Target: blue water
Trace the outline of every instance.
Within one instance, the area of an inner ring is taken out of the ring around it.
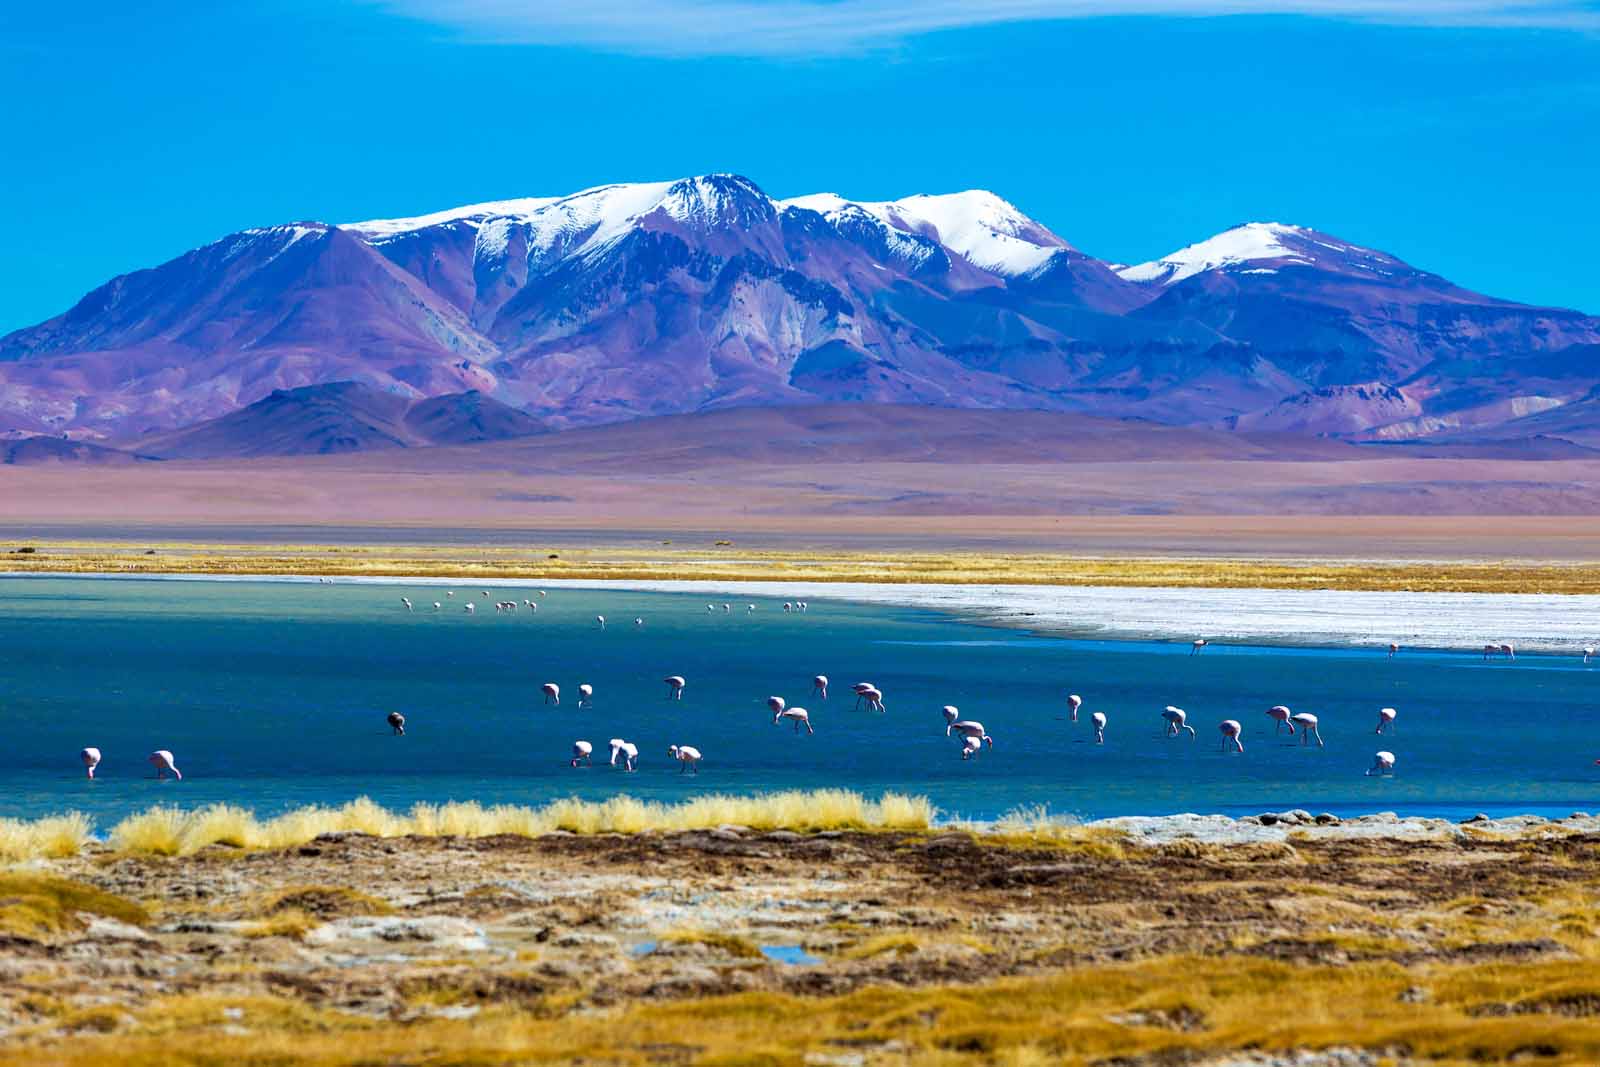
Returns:
[[[91,813],[100,827],[156,801],[190,806],[225,800],[268,812],[366,795],[391,806],[446,799],[535,803],[563,796],[677,798],[703,792],[830,786],[927,794],[948,817],[987,818],[1024,804],[1087,817],[1191,811],[1235,814],[1295,807],[1346,814],[1384,810],[1449,816],[1600,809],[1600,739],[1593,724],[1600,673],[1569,656],[1486,663],[1474,654],[1409,651],[1392,660],[1365,650],[1216,646],[1193,658],[1181,643],[1075,641],[974,626],[935,613],[816,600],[807,614],[783,614],[778,601],[756,599],[757,613],[707,614],[704,596],[552,588],[537,614],[496,615],[491,600],[532,597],[532,590],[459,584],[452,602],[439,586],[20,578],[0,580],[0,727],[5,757],[0,816],[32,816],[74,809]],[[940,706],[949,703],[985,723],[997,745],[968,763],[944,734]],[[1326,750],[1275,737],[1262,709],[1278,702],[1320,715]],[[770,725],[769,693],[812,709],[815,737]],[[635,775],[600,765],[613,735],[635,741],[643,759]],[[1188,709],[1199,740],[1165,740],[1159,710],[1170,702]],[[852,711],[851,682],[870,679],[885,692],[886,715]],[[1223,755],[1214,724],[1229,716],[1245,723],[1245,755]],[[173,750],[184,782],[156,782],[144,757],[155,748]],[[693,744],[706,755],[699,776],[682,775],[665,752],[670,743]],[[595,743],[597,766],[573,771],[565,761],[575,738]],[[1398,754],[1393,778],[1363,777],[1376,748]],[[105,753],[97,781],[83,779],[76,753],[87,744]],[[1397,734],[1375,738],[1376,709],[1399,708]],[[829,674],[835,689],[826,703],[807,697],[813,674]],[[1107,744],[1094,746],[1087,712],[1109,714]],[[682,703],[664,700],[667,673],[689,679]],[[543,707],[538,687],[547,680],[563,686],[562,706]],[[408,716],[407,736],[391,737],[383,717],[393,709]],[[1066,693],[1086,697],[1080,723],[1067,721]],[[580,682],[596,686],[594,709],[575,707]],[[407,615],[402,592],[420,607]]]

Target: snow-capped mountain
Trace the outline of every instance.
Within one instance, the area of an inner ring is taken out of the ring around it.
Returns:
[[[1273,223],[1248,223],[1149,263],[1112,269],[986,190],[861,202],[828,192],[776,201],[743,176],[715,174],[672,181],[601,186],[565,196],[496,201],[411,217],[331,225],[314,221],[245,231],[98,287],[63,315],[0,339],[0,430],[130,442],[228,414],[282,391],[346,381],[408,401],[473,393],[557,427],[727,406],[852,401],[1088,411],[1171,422],[1394,437],[1383,429],[1476,426],[1581,399],[1600,383],[1600,321],[1576,312],[1528,307],[1473,294],[1391,257],[1307,228]],[[355,392],[318,393],[319,412]],[[287,408],[256,408],[252,420]]]

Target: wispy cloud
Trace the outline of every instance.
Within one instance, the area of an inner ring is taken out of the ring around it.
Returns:
[[[840,54],[876,48],[925,33],[991,24],[1120,16],[1194,17],[1283,14],[1413,25],[1600,30],[1600,4],[1591,0],[652,0],[369,0],[390,11],[459,30],[472,40],[511,43],[584,46],[639,54],[677,56],[796,56]]]

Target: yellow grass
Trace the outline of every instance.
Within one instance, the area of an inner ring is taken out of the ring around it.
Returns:
[[[0,863],[24,861],[45,858],[61,858],[78,854],[89,835],[92,825],[91,819],[81,813],[74,812],[63,815],[32,820],[0,819]]]
[[[735,545],[563,548],[553,556],[547,547],[335,546],[316,545],[160,544],[133,543],[66,542],[38,544],[32,554],[19,555],[0,545],[8,569],[44,573],[329,575],[334,576],[403,577],[634,580],[802,580],[808,582],[872,581],[888,583],[1025,584],[1546,593],[1600,593],[1600,565],[1497,560],[1385,562],[1281,559],[1072,556],[1048,553],[943,552],[749,551]]]
[[[123,851],[167,855],[187,855],[212,845],[246,848],[281,848],[305,843],[326,832],[357,831],[381,837],[440,837],[537,836],[557,831],[591,833],[704,830],[730,823],[758,830],[926,830],[937,812],[927,798],[887,794],[874,801],[850,791],[830,789],[738,796],[708,795],[677,803],[647,802],[624,796],[597,803],[566,798],[538,808],[474,803],[417,804],[406,814],[390,812],[364,797],[340,807],[311,807],[263,820],[247,809],[222,804],[189,811],[157,806],[124,819],[109,833],[111,846]]]
[[[1077,968],[1050,975],[932,988],[867,987],[844,995],[807,997],[759,993],[636,1005],[576,1018],[564,1012],[491,1006],[472,1020],[397,1023],[314,1009],[274,997],[229,998],[206,993],[171,996],[140,1011],[132,1028],[102,1037],[89,1019],[82,1035],[64,1043],[17,1042],[0,1052],[0,1064],[125,1065],[305,1064],[320,1067],[381,1063],[522,1064],[606,1063],[622,1067],[667,1062],[801,1066],[856,1051],[871,1061],[913,1065],[1087,1065],[1119,1058],[1134,1062],[1195,1062],[1222,1050],[1363,1047],[1422,1064],[1474,1064],[1524,1061],[1572,1067],[1600,1062],[1600,1025],[1579,1014],[1597,993],[1590,965],[1566,962],[1436,968],[1420,974],[1385,962],[1318,968],[1258,960],[1215,960],[1179,956],[1125,965]],[[1402,991],[1420,983],[1431,995],[1419,1004],[1402,999]],[[1164,1016],[1195,1019],[1190,1030],[1162,1026]],[[1510,1004],[1514,1014],[1485,1012],[1483,1008]]]
[[[81,928],[80,914],[99,915],[134,924],[149,922],[149,915],[139,904],[79,882],[41,875],[0,873],[0,933],[29,938],[37,938],[52,934]]]

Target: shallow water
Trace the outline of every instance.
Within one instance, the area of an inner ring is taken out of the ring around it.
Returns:
[[[1600,672],[1567,655],[1485,663],[1475,654],[1406,651],[1392,661],[1367,650],[1217,646],[1191,658],[1187,644],[1078,641],[999,631],[920,610],[815,601],[803,616],[766,597],[708,614],[703,595],[550,588],[537,613],[495,614],[492,601],[529,598],[528,588],[406,585],[21,578],[0,580],[0,722],[8,758],[0,815],[33,816],[73,809],[89,812],[103,830],[123,814],[159,802],[192,806],[224,800],[268,812],[368,795],[389,806],[444,800],[533,803],[570,795],[599,799],[622,792],[663,801],[700,793],[834,786],[927,794],[948,817],[990,818],[1023,804],[1086,817],[1190,811],[1234,814],[1297,807],[1346,814],[1384,810],[1437,816],[1600,809],[1600,743],[1592,719]],[[1275,737],[1261,709],[1279,702],[1320,715],[1326,750]],[[602,759],[613,735],[639,744],[640,771],[568,767],[571,741],[589,739]],[[944,734],[940,708],[949,702],[985,724],[997,744],[970,762]],[[815,737],[773,725],[764,703],[770,693],[812,709]],[[1159,709],[1171,702],[1187,709],[1199,739],[1164,739]],[[850,683],[867,679],[886,693],[887,714],[854,711]],[[143,758],[154,748],[174,751],[184,782],[156,782]],[[1245,723],[1245,755],[1222,754],[1215,723],[1230,716]],[[699,775],[684,775],[665,753],[669,743],[693,744],[706,755]],[[83,779],[76,753],[87,744],[105,753],[97,781]],[[1377,748],[1398,754],[1393,778],[1363,777]],[[1399,708],[1398,733],[1375,738],[1376,710]],[[834,691],[825,703],[807,696],[812,674],[829,674]],[[1088,712],[1109,714],[1107,744],[1093,745]],[[689,678],[682,703],[665,700],[665,674]],[[407,715],[407,736],[392,737],[383,718],[392,709]],[[541,705],[541,682],[562,685],[561,707]],[[1085,696],[1079,723],[1067,721],[1066,693]],[[575,707],[581,682],[596,687],[593,709]]]

